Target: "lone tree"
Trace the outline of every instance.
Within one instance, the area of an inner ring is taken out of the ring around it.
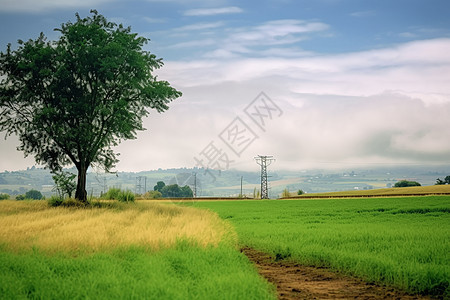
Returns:
[[[5,53],[0,52],[0,130],[6,132],[6,136],[18,135],[20,142],[18,149],[24,152],[25,156],[34,155],[36,162],[44,165],[54,172],[60,171],[62,167],[73,163],[78,171],[77,184],[75,197],[83,202],[87,202],[86,183],[86,170],[93,164],[100,166],[109,171],[118,162],[117,155],[111,149],[123,140],[136,138],[136,132],[143,129],[142,118],[148,115],[148,109],[154,109],[160,113],[168,109],[168,103],[181,96],[180,92],[170,86],[167,81],[160,81],[151,73],[163,65],[162,59],[142,49],[148,40],[131,32],[131,29],[110,22],[96,11],[92,9],[90,17],[82,18],[76,13],[76,23],[69,22],[54,30],[61,32],[59,39],[53,42],[48,41],[42,32],[36,40],[23,41],[19,40],[17,49],[13,50],[10,43]]]

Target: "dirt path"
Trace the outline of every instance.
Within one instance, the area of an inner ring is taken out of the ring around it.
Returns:
[[[278,299],[432,299],[429,297],[410,295],[394,289],[367,283],[355,278],[332,272],[324,268],[307,267],[290,262],[276,262],[271,256],[253,249],[247,247],[240,250],[257,266],[260,274],[277,287]]]

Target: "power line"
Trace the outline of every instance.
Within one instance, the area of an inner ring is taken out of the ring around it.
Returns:
[[[147,178],[143,176],[140,176],[136,177],[136,189],[135,193],[138,194],[144,194],[146,191],[146,180]],[[142,179],[144,179],[144,182],[142,182]]]
[[[258,155],[255,159],[257,163],[257,164],[261,166],[261,199],[268,199],[268,187],[267,170],[267,166],[271,164],[275,159],[271,156],[266,156]]]

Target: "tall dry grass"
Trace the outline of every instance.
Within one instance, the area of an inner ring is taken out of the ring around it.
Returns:
[[[202,246],[216,246],[222,242],[229,243],[236,243],[236,236],[230,225],[211,212],[188,207],[181,207],[165,204],[139,202],[134,204],[120,206],[120,209],[100,208],[77,209],[60,207],[50,209],[44,201],[23,202],[6,200],[0,202],[0,244],[8,250],[21,252],[36,248],[42,251],[48,252],[91,253],[97,251],[106,251],[120,247],[135,246],[147,248],[152,251],[173,246],[179,241],[185,241]]]

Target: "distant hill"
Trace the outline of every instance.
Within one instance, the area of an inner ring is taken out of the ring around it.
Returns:
[[[356,194],[360,191],[370,191],[376,194],[380,189],[391,187],[398,181],[403,179],[417,181],[424,186],[434,185],[437,178],[443,178],[450,174],[450,168],[445,166],[425,166],[381,168],[372,169],[320,170],[283,171],[271,166],[268,171],[269,189],[269,197],[274,198],[279,198],[285,188],[294,195],[300,189],[307,193],[315,193],[336,192],[353,190]],[[230,170],[222,171],[194,168],[185,168],[163,169],[139,172],[119,172],[112,174],[107,174],[89,171],[87,177],[87,191],[89,195],[97,196],[106,191],[111,187],[117,187],[139,193],[152,190],[158,181],[163,181],[167,184],[189,185],[192,189],[196,184],[198,196],[212,196],[219,197],[238,196],[241,189],[241,177],[243,195],[253,196],[254,191],[260,189],[260,168],[255,164],[255,171],[248,171]],[[47,196],[51,195],[54,183],[50,172],[45,169],[32,167],[25,170],[0,173],[0,193],[7,193],[11,195],[23,194],[30,189],[37,189]],[[76,174],[76,169],[67,169],[72,172]]]

